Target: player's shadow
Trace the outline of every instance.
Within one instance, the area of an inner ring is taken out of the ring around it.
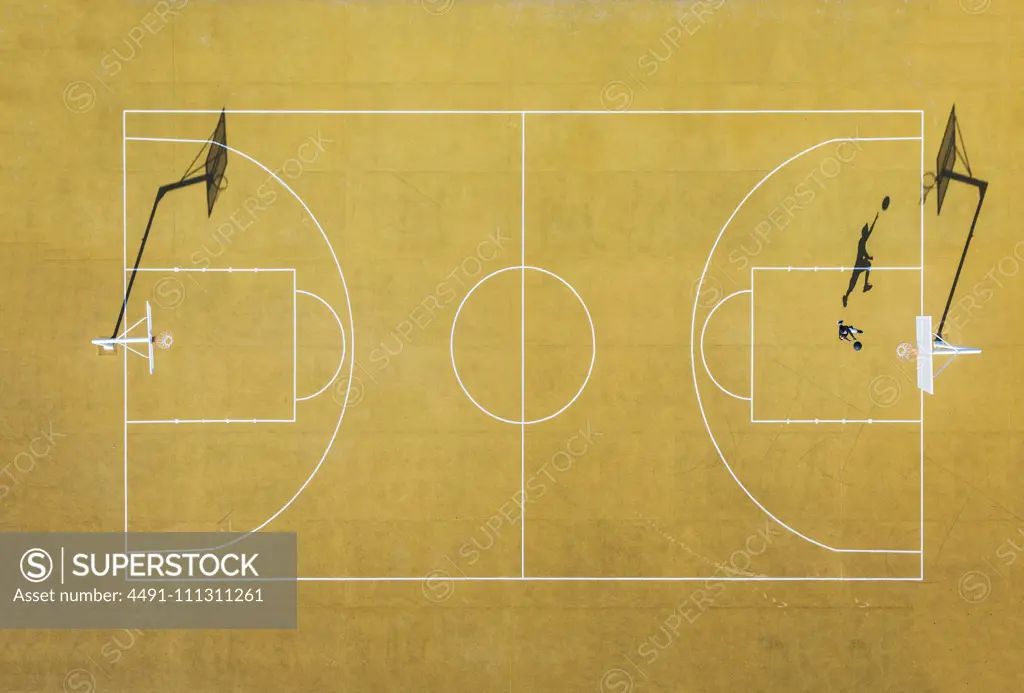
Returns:
[[[867,244],[881,213],[877,213],[870,225],[864,224],[861,230],[861,237],[858,243],[857,254],[849,284],[847,290],[842,299],[843,306],[847,307],[849,297],[856,288],[860,275],[864,274],[863,292],[868,292],[872,287],[870,280],[870,268],[874,257],[868,253]],[[890,200],[889,195],[883,198],[881,209],[885,211],[889,208]]]

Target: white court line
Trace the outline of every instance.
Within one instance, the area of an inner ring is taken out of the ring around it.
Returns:
[[[336,371],[332,377],[320,390],[313,394],[302,398],[297,398],[297,401],[303,401],[317,397],[330,387],[337,379],[341,372],[344,362],[346,354],[346,340],[344,328],[341,319],[331,305],[320,296],[310,292],[296,289],[296,293],[306,295],[316,299],[322,303],[331,313],[334,317],[341,331],[342,345],[341,357]]]
[[[887,424],[920,424],[922,420],[900,420],[878,419],[788,419],[758,420],[754,419],[751,423],[766,424]]]
[[[700,345],[701,358],[705,369],[709,377],[716,386],[726,394],[741,400],[751,400],[753,397],[745,397],[732,393],[722,386],[713,376],[706,362],[704,344],[705,335],[707,327],[711,318],[717,309],[727,301],[735,296],[746,293],[752,293],[752,289],[748,290],[740,290],[724,298],[713,307],[706,318],[701,332]]]
[[[260,110],[250,109],[228,110],[186,109],[127,109],[123,113],[142,114],[206,114],[265,115],[608,115],[613,116],[636,115],[739,115],[842,114],[924,114],[921,109],[828,109],[808,110],[804,109],[716,110],[626,110],[622,111],[598,110],[412,110],[405,109],[387,110],[352,109],[348,110]]]
[[[161,420],[128,420],[127,424],[133,425],[148,424],[233,424],[237,423],[250,424],[283,423],[295,423],[295,419],[163,419]]]
[[[123,473],[124,520],[125,542],[127,548],[127,534],[129,530],[128,433],[128,354],[125,350],[123,363],[124,401],[124,420],[123,443],[124,452]],[[122,267],[127,269],[127,148],[126,113],[122,112],[122,174],[123,254]],[[127,288],[128,276],[126,272],[122,272],[122,296],[127,296]],[[127,305],[124,305],[125,310],[127,313]]]
[[[521,576],[525,578],[525,508],[526,504],[525,487],[525,433],[526,427],[525,404],[525,292],[526,260],[525,256],[526,210],[526,114],[521,112],[521,264],[525,268],[521,270],[521,425],[521,496],[522,500],[521,515]]]
[[[170,272],[174,273],[183,272],[216,273],[214,272],[235,273],[244,273],[248,272],[252,273],[267,272],[295,272],[295,268],[184,268],[180,267],[152,268],[140,268],[136,271],[141,272]],[[130,273],[134,270],[130,268],[126,268],[125,272]]]
[[[919,483],[920,498],[919,502],[920,516],[920,578],[924,580],[924,536],[925,532],[924,497],[924,478],[925,474],[924,463],[924,391],[919,389],[921,423],[920,430],[920,460]],[[920,207],[920,264],[922,268],[920,278],[920,308],[919,315],[925,315],[924,308],[924,300],[925,226],[924,204],[922,200]],[[920,152],[920,169],[922,185],[925,172],[925,128],[924,111],[921,111],[920,120],[920,135],[921,139]]]
[[[531,577],[509,576],[452,576],[445,573],[443,578],[435,571],[423,576],[349,576],[327,577],[303,577],[205,578],[203,582],[321,582],[484,582],[704,582],[712,581],[733,582],[753,581],[762,582],[920,582],[922,577],[777,577],[758,575],[747,577],[736,577],[713,575],[701,577],[679,576],[579,576],[537,576]],[[127,582],[145,582],[158,583],[195,581],[188,578],[148,578],[134,579],[128,578]]]
[[[754,322],[755,316],[754,271],[753,266],[750,271],[750,346],[750,388],[749,392],[750,404],[750,420],[754,421],[754,391],[755,375],[754,364],[755,356],[754,352],[756,343]],[[700,398],[698,392],[698,402],[700,407]],[[724,228],[719,236],[724,233]],[[708,427],[709,435],[711,429]],[[714,249],[711,250],[713,255]]]
[[[450,359],[456,379],[463,392],[473,405],[487,415],[496,420],[515,425],[532,425],[541,423],[557,417],[569,408],[582,394],[590,380],[596,359],[596,332],[592,316],[586,304],[578,292],[568,281],[551,271],[535,266],[517,266],[513,265],[495,271],[487,275],[475,284],[467,293],[457,309],[453,320],[450,338]],[[592,343],[592,353],[587,373],[582,384],[570,401],[555,412],[542,418],[527,421],[508,419],[495,414],[484,407],[473,398],[462,380],[458,370],[455,355],[454,338],[458,320],[462,310],[474,292],[489,279],[506,272],[519,270],[525,274],[525,270],[533,270],[552,277],[569,289],[579,302],[585,313],[589,324]]]
[[[590,577],[534,576],[529,577],[509,576],[480,577],[458,576],[438,577],[435,572],[426,576],[376,577],[303,577],[275,579],[279,581],[293,580],[300,582],[423,582],[427,581],[444,582],[450,581],[455,582],[681,582],[732,581],[741,582],[748,581],[771,582],[918,582],[923,579],[919,577],[778,577],[760,576],[742,577],[720,576],[688,577],[664,577],[642,576],[611,577],[601,576]],[[917,550],[909,552],[916,554]]]
[[[495,114],[510,115],[518,113],[524,116],[528,113],[532,114],[601,115],[655,115],[678,114],[682,115],[717,114],[809,114],[888,113],[892,114],[905,113],[920,113],[923,121],[923,110],[893,110],[889,109],[859,110],[818,110],[759,110],[737,111],[723,110],[701,111],[506,111],[336,111],[273,111],[239,110],[225,111],[234,114],[363,114],[396,115],[404,114],[417,115],[440,114]],[[498,580],[573,581],[702,581],[710,578],[665,578],[649,577],[629,578],[602,577],[588,578],[493,578]],[[801,578],[742,578],[720,577],[721,581],[744,580],[789,581],[872,581],[877,582],[918,580],[922,578],[833,578],[823,577]],[[133,109],[124,111],[122,120],[123,142],[129,139],[149,139],[149,141],[176,141],[151,138],[126,138],[126,113],[203,113],[220,114],[220,110],[179,110]],[[297,578],[302,581],[382,581],[401,580],[422,581],[424,577],[399,578],[377,577],[360,578],[356,577],[343,577],[341,578]],[[336,438],[341,422],[341,417],[323,457],[311,475],[288,504],[254,532],[267,525],[289,506],[305,488],[319,469]],[[224,147],[254,162],[274,177],[309,211],[305,204],[283,180],[273,174],[269,169],[250,157],[229,147]],[[125,433],[125,531],[128,529],[127,469],[127,424]],[[125,211],[124,216],[125,227],[124,232],[124,257],[126,258],[127,217],[126,212],[126,163],[123,162],[124,181],[123,186]],[[335,252],[318,221],[314,218],[314,222],[320,230],[337,266],[338,262]],[[127,423],[127,360],[124,366],[125,382],[125,414]],[[452,578],[454,580],[485,581],[491,578]],[[691,323],[691,351],[692,348],[695,314]],[[210,143],[202,140],[176,140],[185,142]],[[711,434],[712,442],[718,450],[717,443]],[[344,284],[344,278],[338,265],[339,274]],[[694,382],[696,388],[696,376],[694,367]],[[704,420],[707,428],[708,423],[705,415]],[[123,151],[123,157],[126,162],[126,155]],[[704,274],[708,271],[706,263]],[[779,523],[791,531],[785,524]],[[346,298],[348,293],[346,284]],[[346,392],[346,406],[348,398]]]
[[[298,295],[296,273],[292,272],[293,284],[293,378],[293,411],[292,418],[294,421],[297,417],[297,323],[297,297]],[[339,364],[339,371],[341,366]]]
[[[146,303],[147,340],[148,350],[149,373],[152,374],[154,370],[154,350],[152,330],[152,317],[150,304],[147,300]]]
[[[219,146],[253,163],[273,178],[296,199],[310,217],[320,232],[330,252],[341,280],[347,303],[351,305],[348,289],[337,255],[326,233],[315,216],[301,197],[278,175],[262,163],[245,153],[226,144],[203,139],[129,137],[125,135],[123,141],[138,141],[199,144]],[[238,538],[229,542],[225,546],[235,543],[246,537],[263,529],[289,508],[313,480],[324,463],[337,437],[348,404],[355,358],[350,360],[349,384],[346,389],[345,400],[335,429],[321,458],[307,478],[293,496],[276,512],[264,522],[254,529]],[[126,493],[127,488],[127,367],[125,365],[125,379],[126,397],[125,416],[126,420],[125,433],[126,446],[125,473]],[[349,321],[353,353],[355,353],[353,318],[350,310]],[[126,500],[125,519],[127,533],[127,502]],[[126,174],[125,172],[124,188],[126,197]],[[125,215],[125,234],[127,220]],[[225,548],[221,546],[210,550]]]
[[[813,267],[801,266],[757,266],[750,268],[755,271],[777,271],[800,272],[835,271],[851,271],[855,270],[872,271],[922,271],[922,267],[905,266],[868,266],[860,267],[852,266],[848,267],[842,266],[817,266]]]
[[[903,267],[899,266],[879,267],[793,266],[751,266],[751,284],[753,288],[753,272],[759,271],[815,272],[820,271],[852,271],[856,269],[875,271],[912,271],[923,272],[922,267]],[[753,401],[751,407],[751,423],[777,424],[782,423],[798,423],[802,424],[813,423],[839,423],[844,424],[851,423],[884,423],[921,424],[923,420],[923,409],[919,420],[854,419],[785,419],[761,420],[753,418]],[[751,345],[751,378],[753,387],[753,311],[751,317],[751,332],[752,336]],[[753,310],[753,294],[752,296],[752,312]],[[703,356],[703,340],[702,342],[702,358]]]
[[[691,371],[699,409],[707,432],[723,464],[734,481],[748,498],[770,518],[788,531],[812,544],[836,553],[901,553],[896,551],[869,549],[841,549],[830,546],[809,537],[785,523],[767,509],[746,487],[738,477],[722,452],[712,431],[701,399],[696,367],[694,348],[696,333],[696,317],[700,293],[695,292],[691,317]],[[837,142],[868,141],[903,141],[910,140],[919,141],[921,137],[862,138],[849,137],[830,139],[811,146],[784,161],[769,172],[745,195],[728,218],[719,233],[708,255],[701,275],[696,285],[702,285],[707,274],[713,255],[730,224],[745,204],[755,192],[777,172],[795,160],[818,148]],[[752,345],[751,366],[751,418],[753,419],[753,284],[754,272],[752,267],[751,272],[751,299],[752,303],[751,318]]]

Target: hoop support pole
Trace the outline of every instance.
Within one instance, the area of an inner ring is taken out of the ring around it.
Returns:
[[[91,343],[108,348],[117,345],[124,345],[131,344],[146,343],[150,341],[147,337],[141,337],[139,338],[130,338],[98,339],[91,340]]]

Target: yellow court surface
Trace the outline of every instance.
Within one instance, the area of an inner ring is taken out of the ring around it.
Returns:
[[[1007,0],[924,0],[914,3],[719,0],[614,2],[111,0],[43,5],[12,0],[0,8],[2,196],[9,223],[0,238],[4,362],[0,411],[0,530],[119,534],[207,533],[235,537],[294,536],[295,627],[191,628],[142,619],[54,629],[24,626],[4,591],[8,573],[31,581],[23,554],[0,551],[0,692],[454,691],[647,693],[716,691],[934,693],[1020,689],[1024,516],[1019,487],[1024,413],[1016,408],[1023,332],[1018,324],[1024,244],[1013,221],[1020,186],[1024,9]]]

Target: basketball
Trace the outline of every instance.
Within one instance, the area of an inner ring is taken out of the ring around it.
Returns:
[[[884,211],[888,209],[890,203],[890,199],[888,195],[883,198],[882,205],[882,210]]]
[[[855,341],[853,345],[854,349],[854,350],[859,351],[862,349],[862,343],[858,341]]]

